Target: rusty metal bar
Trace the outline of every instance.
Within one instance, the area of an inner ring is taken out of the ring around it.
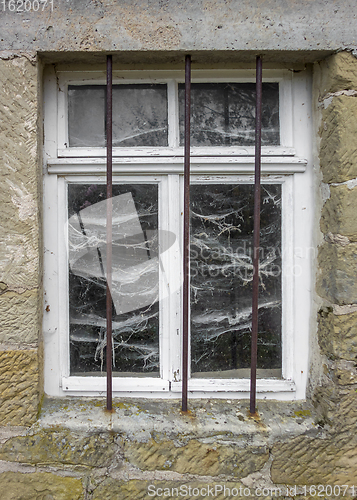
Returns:
[[[261,163],[261,126],[262,104],[262,59],[259,55],[256,59],[256,118],[255,141],[255,172],[254,195],[254,221],[253,244],[253,286],[252,309],[252,327],[251,350],[251,368],[250,391],[250,413],[255,415],[256,409],[256,382],[257,360],[258,321],[258,305],[259,283],[259,261],[260,227],[260,185]]]
[[[185,128],[184,151],[184,223],[183,246],[183,338],[182,365],[182,411],[187,412],[188,365],[188,349],[189,327],[189,292],[190,288],[189,279],[189,270],[190,220],[190,142],[190,116],[191,94],[191,56],[187,55],[185,59]]]
[[[106,324],[107,334],[106,357],[107,381],[107,403],[106,407],[108,411],[112,411],[112,299],[111,295],[112,275],[112,55],[107,55],[107,78],[106,101],[106,135],[107,157],[106,191],[107,203],[106,238],[106,272],[107,276],[106,299]]]

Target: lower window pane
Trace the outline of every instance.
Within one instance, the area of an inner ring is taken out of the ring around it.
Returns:
[[[158,303],[159,289],[158,232],[158,186],[151,184],[113,185],[113,207],[112,288],[113,340],[113,376],[159,376],[159,307]],[[69,259],[69,313],[70,335],[70,375],[105,375],[106,365],[106,231],[106,186],[101,184],[68,184],[68,237]]]
[[[238,377],[250,377],[251,335],[253,228],[254,186],[249,184],[234,185],[230,184],[191,185],[191,247],[190,251],[191,265],[191,377],[231,378]],[[281,325],[282,321],[281,270],[281,184],[262,184],[261,191],[260,270],[258,348],[258,377],[281,377]]]

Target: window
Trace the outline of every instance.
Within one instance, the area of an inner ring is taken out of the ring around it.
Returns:
[[[178,398],[181,389],[182,274],[183,134],[183,71],[115,71],[113,90],[113,284],[111,289],[113,317],[113,394]],[[189,390],[193,396],[243,397],[249,394],[251,308],[255,94],[255,76],[252,70],[211,71],[197,70],[192,73],[190,305],[190,367]],[[45,351],[45,392],[50,395],[97,395],[105,392],[105,247],[105,75],[100,71],[74,71],[48,68],[45,73],[45,166],[44,183],[45,299],[44,335]],[[284,70],[266,70],[263,74],[262,185],[258,362],[258,397],[281,399],[304,398],[307,372],[310,282],[311,210],[310,78],[308,72],[295,73]]]

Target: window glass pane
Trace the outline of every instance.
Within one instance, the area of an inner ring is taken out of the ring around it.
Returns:
[[[120,85],[113,87],[113,146],[167,146],[168,142],[167,107],[167,89],[166,85],[144,85]]]
[[[167,92],[167,86],[163,84],[158,85],[147,84],[113,85],[113,147],[150,146],[155,147],[168,145]],[[96,86],[68,86],[68,114],[69,146],[74,147],[86,146],[93,147],[105,147],[105,86]]]
[[[251,338],[253,227],[254,186],[250,184],[235,185],[221,184],[206,184],[204,185],[191,185],[191,329],[191,369],[193,377],[250,377]],[[262,184],[261,189],[261,231],[258,346],[258,377],[281,377],[281,185]]]
[[[159,376],[159,317],[158,296],[159,292],[158,237],[158,186],[150,184],[128,184],[126,185],[113,185],[113,209],[112,290],[113,335],[114,357],[113,374],[119,376]],[[69,306],[70,342],[70,375],[105,375],[106,365],[105,347],[106,343],[106,186],[101,184],[69,184],[68,189]]]
[[[194,83],[191,87],[191,146],[227,146],[254,145],[255,137],[255,83]],[[279,83],[263,83],[262,116],[262,145],[280,145],[279,122]],[[184,84],[179,84],[180,144],[183,145],[184,139]]]
[[[101,147],[105,146],[105,137],[104,133],[105,123],[105,86],[87,86],[68,86],[68,128],[69,146],[74,147],[83,147],[87,146],[96,147]]]

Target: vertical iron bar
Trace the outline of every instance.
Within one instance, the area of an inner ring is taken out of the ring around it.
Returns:
[[[258,305],[259,283],[259,272],[260,216],[260,185],[261,163],[261,126],[262,104],[262,59],[259,55],[256,59],[256,118],[255,141],[255,172],[254,195],[254,222],[253,245],[253,287],[252,310],[252,328],[251,351],[251,369],[250,392],[250,413],[253,414],[256,412],[256,381],[257,359],[258,320]]]
[[[190,115],[191,93],[191,56],[186,54],[185,63],[185,129],[184,152],[184,223],[183,246],[183,272],[184,276],[183,285],[183,349],[182,354],[183,358],[182,363],[182,411],[187,412],[187,398],[188,376],[188,347],[189,325],[189,247],[190,213],[189,215],[190,207]]]
[[[112,55],[107,55],[107,88],[106,111],[106,134],[107,156],[107,168],[106,185],[107,209],[106,232],[106,247],[107,251],[106,268],[107,277],[106,298],[106,322],[107,336],[106,357],[107,379],[107,410],[112,412],[112,299],[111,295],[112,275]]]

